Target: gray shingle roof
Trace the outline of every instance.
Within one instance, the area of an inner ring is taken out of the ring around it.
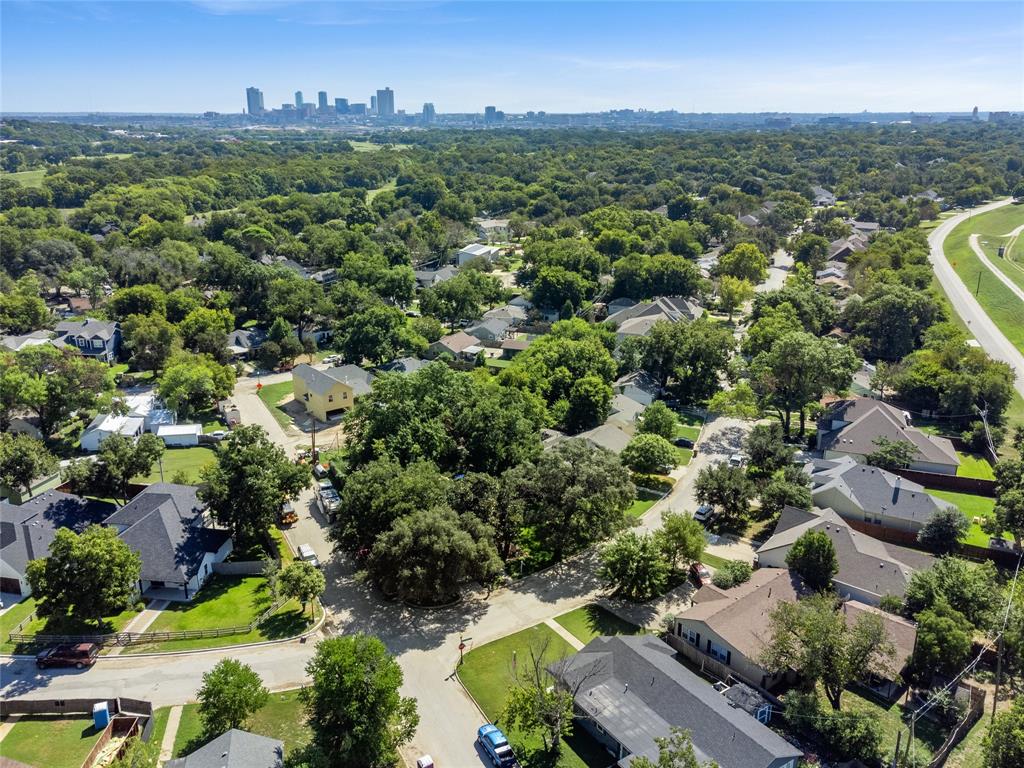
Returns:
[[[227,531],[204,527],[203,513],[206,506],[198,499],[196,487],[169,483],[158,483],[149,486],[126,505],[105,520],[104,524],[118,527],[120,538],[134,551],[138,552],[142,561],[140,578],[144,581],[186,582],[195,576],[206,552],[216,552],[230,537]]]
[[[627,765],[636,756],[642,755],[656,760],[659,753],[654,738],[669,736],[673,726],[690,730],[698,759],[714,761],[730,768],[765,768],[777,762],[799,757],[801,752],[745,712],[735,707],[709,684],[692,673],[677,660],[672,649],[662,641],[649,635],[596,638],[555,672],[572,687],[579,686],[574,702],[632,753],[618,764]]]
[[[237,729],[231,729],[185,757],[172,760],[165,763],[165,768],[282,768],[284,761],[284,742]]]
[[[119,322],[107,322],[90,318],[83,320],[61,321],[56,326],[56,330],[59,336],[69,336],[89,338],[99,338],[107,342],[119,329]]]
[[[301,364],[293,369],[293,375],[302,379],[310,390],[322,394],[329,392],[338,383],[345,384],[353,390],[353,395],[358,397],[370,393],[373,374],[355,365],[350,364],[319,370],[307,364]]]
[[[32,560],[48,556],[50,546],[58,529],[64,527],[79,533],[92,524],[102,522],[115,508],[109,503],[90,500],[50,489],[18,506],[5,501],[0,502],[0,556],[5,564],[20,574],[24,574],[27,564]]]
[[[674,323],[679,321],[695,319],[703,314],[703,309],[688,299],[680,297],[659,297],[651,301],[635,303],[624,306],[625,302],[616,302],[610,305],[607,321],[615,324],[619,335],[643,336],[647,334],[654,323],[660,320],[667,320]]]

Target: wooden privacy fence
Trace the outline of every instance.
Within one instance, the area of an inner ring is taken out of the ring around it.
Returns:
[[[249,624],[220,628],[158,632],[117,632],[101,634],[29,634],[18,632],[10,632],[9,641],[16,644],[94,643],[100,645],[113,645],[126,646],[180,640],[216,638],[252,632],[273,615],[290,599],[281,597]],[[34,612],[26,621],[35,617]]]
[[[23,699],[19,698],[0,700],[0,716],[6,717],[15,714],[26,715],[49,714],[87,714],[91,716],[94,705],[98,703],[106,703],[111,714],[129,713],[138,715],[153,716],[152,702],[122,697],[112,699],[100,698],[64,699]]]

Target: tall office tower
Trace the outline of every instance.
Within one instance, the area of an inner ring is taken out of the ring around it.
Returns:
[[[246,92],[247,113],[251,115],[257,115],[261,114],[265,111],[262,91],[255,87],[247,87]]]
[[[349,114],[349,104],[347,98],[335,98],[334,102],[335,104],[335,112],[338,114]]]
[[[328,95],[326,91],[318,91],[318,108],[320,112],[326,112],[328,109]]]
[[[369,110],[371,114],[377,114],[377,98],[375,95],[371,95],[370,100],[370,110]]]
[[[349,104],[349,114],[353,115],[362,116],[368,114],[366,103],[357,103],[359,102]]]
[[[302,116],[305,118],[310,118],[316,116],[316,105],[310,102],[303,104],[300,111]]]
[[[979,110],[977,106],[974,106],[972,113],[972,118],[974,121],[978,121],[979,117]]]
[[[297,110],[301,110],[303,106],[303,96],[302,91],[295,91],[295,106]]]
[[[433,103],[424,103],[422,111],[422,120],[426,123],[431,123],[435,121],[436,117],[436,111]]]
[[[388,87],[382,90],[377,90],[376,96],[377,114],[385,117],[394,116],[395,112],[394,92]]]
[[[495,106],[485,106],[484,119],[485,122],[494,122],[496,119],[496,115],[497,111]]]

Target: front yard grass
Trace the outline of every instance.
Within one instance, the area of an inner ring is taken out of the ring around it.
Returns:
[[[636,501],[629,507],[625,511],[626,517],[631,520],[639,520],[663,495],[650,492],[642,489],[638,489]]]
[[[988,480],[995,480],[994,472],[990,463],[980,455],[963,453],[958,451],[957,455],[961,463],[957,470],[957,476]]]
[[[103,634],[121,631],[138,614],[134,607],[115,615],[103,618],[99,625],[66,616],[35,617],[18,632],[31,635],[44,634]],[[35,600],[29,597],[5,612],[0,618],[0,652],[9,653],[21,653],[31,650],[31,645],[10,643],[9,635],[20,622],[38,608]]]
[[[514,681],[512,669],[513,657],[520,664],[528,663],[531,644],[548,641],[547,658],[552,661],[573,653],[573,648],[553,630],[542,623],[499,640],[477,647],[466,653],[464,662],[458,671],[461,682],[475,699],[488,719],[502,727],[525,768],[548,764],[541,753],[542,743],[539,737],[525,735],[514,729],[507,729],[499,722],[509,689]],[[563,751],[556,764],[560,768],[606,768],[612,762],[607,753],[581,729],[577,728],[571,737],[565,740]]]
[[[279,406],[282,400],[294,391],[292,381],[285,381],[276,384],[264,385],[260,391],[258,396],[281,427],[286,430],[292,426],[293,421],[290,415]]]
[[[170,448],[166,450],[161,458],[164,482],[171,482],[175,475],[182,472],[188,477],[188,482],[195,483],[199,481],[201,470],[215,461],[215,453],[212,448],[201,446],[183,448]],[[160,463],[157,463],[148,475],[133,477],[134,482],[146,484],[161,482]]]
[[[299,699],[299,689],[275,693],[271,693],[268,703],[251,715],[244,728],[253,733],[283,741],[285,746],[285,757],[294,755],[310,742],[311,732],[306,722],[304,708]],[[181,757],[202,745],[202,724],[197,704],[187,704],[183,708],[173,750],[173,757]]]
[[[554,620],[578,639],[585,644],[597,637],[611,635],[633,635],[642,633],[643,629],[631,623],[620,618],[597,604],[590,604],[558,616]]]
[[[61,715],[23,716],[12,728],[2,743],[2,757],[32,766],[44,766],[48,768],[79,768],[95,744],[100,732],[94,729],[92,720],[89,716],[70,717]]]

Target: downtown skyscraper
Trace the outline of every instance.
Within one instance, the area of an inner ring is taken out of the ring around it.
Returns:
[[[379,116],[386,117],[395,116],[395,111],[394,92],[389,86],[382,90],[377,90],[376,95],[376,112]]]
[[[262,114],[265,110],[262,91],[258,88],[249,86],[246,90],[246,101],[248,114],[253,115],[257,115]]]

